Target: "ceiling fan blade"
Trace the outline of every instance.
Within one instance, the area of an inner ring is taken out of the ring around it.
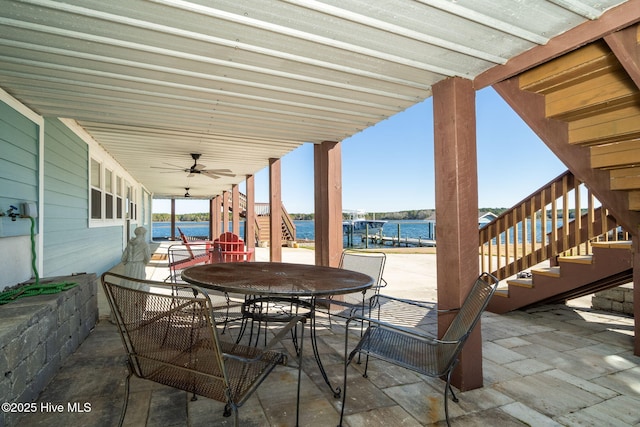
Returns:
[[[150,166],[150,168],[159,169],[174,170],[178,171],[182,171],[183,169],[182,167],[178,168],[179,167],[166,167]]]
[[[229,177],[235,177],[236,175],[232,173],[231,172],[230,170],[226,169],[211,169],[213,170],[209,170],[201,171],[201,173],[205,173],[212,174]]]
[[[199,172],[200,173],[207,176],[208,177],[215,179],[219,179],[220,177],[220,176],[208,170],[204,170]]]
[[[162,164],[170,166],[181,169],[185,169],[185,167],[166,162],[162,162]]]
[[[204,170],[206,167],[206,166],[202,164],[197,164],[196,162],[192,168],[193,170],[200,171]]]

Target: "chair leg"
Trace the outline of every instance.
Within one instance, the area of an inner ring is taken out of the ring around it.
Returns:
[[[347,365],[345,362],[344,373],[344,377],[342,393],[342,402],[339,422],[337,427],[342,427],[342,423],[344,415],[344,410],[346,402],[347,386]]]
[[[347,388],[347,372],[348,366],[350,362],[350,356],[348,350],[348,331],[345,335],[345,343],[344,352],[345,356],[343,378],[342,401],[339,423],[337,427],[342,427],[342,423],[344,415],[344,411],[346,402]],[[348,321],[346,326],[348,329]]]
[[[456,366],[458,361],[456,360],[452,365],[450,369],[447,374],[447,380],[444,391],[444,397],[445,415],[447,426],[451,426],[450,425],[448,406],[448,392],[451,392],[453,401],[458,403],[458,399],[453,391],[451,384],[451,377],[454,370]]]
[[[368,369],[369,355],[367,354],[365,362],[365,367],[363,375],[364,378],[368,378],[368,372],[367,374]],[[358,363],[360,363],[360,359],[359,358]],[[360,352],[359,355],[358,357],[360,357]]]
[[[125,399],[118,424],[119,427],[122,427],[125,417],[128,405],[128,401],[130,392],[130,380],[133,373],[134,372],[130,369],[129,368],[129,372],[125,380]]]
[[[235,404],[230,407],[230,411],[233,413],[234,421],[234,427],[239,427],[239,412],[238,408]],[[231,415],[231,414],[232,413],[228,414]],[[226,411],[226,406],[225,409]],[[229,415],[224,415],[227,416]]]
[[[454,391],[450,383],[449,384],[449,390],[451,394],[452,398],[453,401],[457,403],[459,401],[457,397],[454,392]]]
[[[300,426],[299,425],[299,417],[300,401],[301,381],[303,357],[304,335],[305,324],[304,321],[301,325],[302,329],[301,333],[300,346],[298,356],[298,382],[297,387],[296,408],[296,427]],[[297,331],[297,324],[295,328]]]

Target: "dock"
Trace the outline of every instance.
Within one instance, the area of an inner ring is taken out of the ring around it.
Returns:
[[[424,238],[413,238],[393,236],[384,236],[380,234],[373,234],[371,235],[363,235],[361,240],[375,244],[380,245],[403,246],[410,247],[408,246],[419,247],[436,247],[436,241]]]

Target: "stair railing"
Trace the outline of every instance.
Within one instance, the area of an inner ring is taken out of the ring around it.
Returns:
[[[296,241],[296,229],[295,225],[292,220],[285,207],[283,203],[281,206],[282,225],[282,229],[283,239],[287,241]]]
[[[497,277],[503,279],[549,259],[554,266],[558,255],[566,254],[577,255],[589,253],[591,240],[617,240],[626,238],[616,221],[599,203],[588,188],[569,171],[566,171],[479,230],[480,257],[481,271],[489,271]],[[586,194],[586,207],[583,199]]]
[[[282,235],[281,237],[283,241],[296,240],[296,228],[283,203],[282,202],[281,207],[282,226],[281,227],[282,231]],[[256,217],[262,216],[266,216],[270,215],[270,203],[255,203],[254,207],[256,213]],[[258,227],[256,231],[258,233],[259,229]]]
[[[270,204],[268,203],[255,203],[254,206],[256,216],[266,216],[270,215]]]

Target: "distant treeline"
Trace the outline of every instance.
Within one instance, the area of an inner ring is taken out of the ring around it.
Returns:
[[[209,213],[192,213],[188,214],[176,214],[176,221],[184,222],[187,221],[205,222],[209,221]],[[171,213],[152,213],[152,221],[157,222],[167,222],[171,221]]]
[[[422,209],[420,210],[410,210],[394,212],[381,212],[369,213],[366,215],[367,219],[371,219],[394,220],[418,220],[435,219],[435,209]]]

